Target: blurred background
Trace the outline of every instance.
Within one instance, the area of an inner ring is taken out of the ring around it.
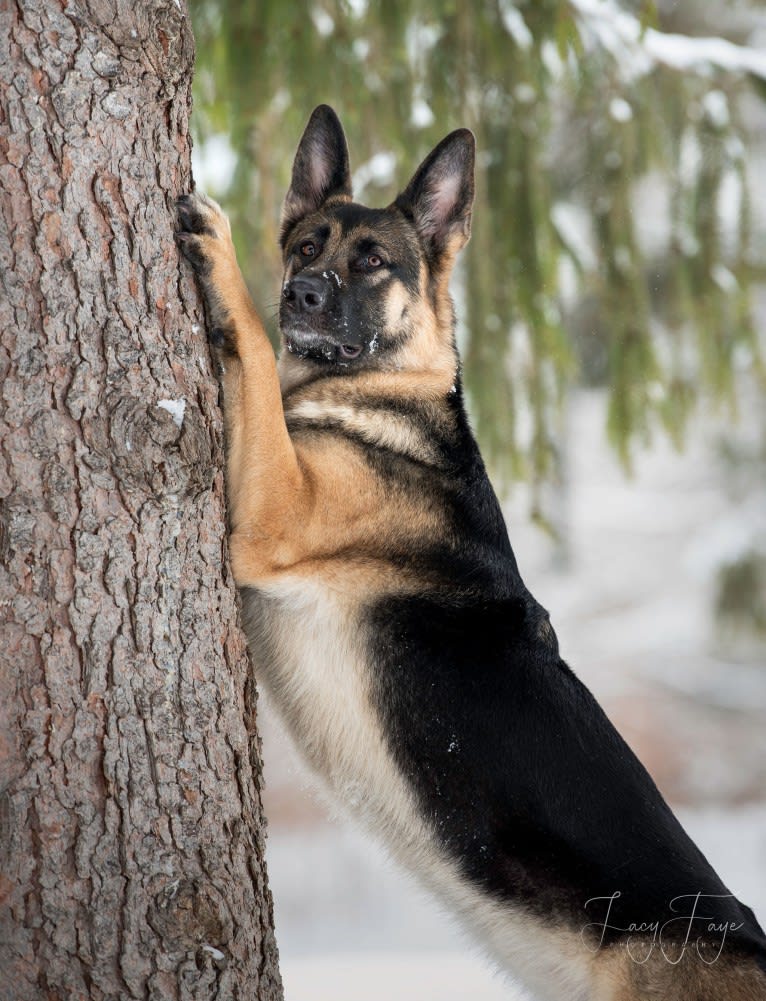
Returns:
[[[273,332],[280,282],[277,224],[297,142],[313,106],[324,101],[337,109],[348,135],[357,201],[387,205],[434,143],[455,127],[470,126],[479,144],[473,236],[453,281],[471,416],[506,511],[511,537],[526,583],[551,614],[565,658],[597,696],[730,887],[766,922],[766,183],[766,10],[761,0],[451,0],[322,0],[289,6],[278,0],[190,0],[198,49],[194,116],[196,181],[226,207],[247,281]],[[512,996],[433,904],[314,795],[294,753],[263,697],[261,705],[269,868],[287,1001],[472,998],[481,1001]]]

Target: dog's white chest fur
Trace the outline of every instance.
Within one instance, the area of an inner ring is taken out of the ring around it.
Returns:
[[[368,656],[356,602],[346,594],[335,592],[319,581],[296,577],[285,577],[259,591],[262,603],[251,619],[250,637],[257,674],[279,709],[301,751],[333,798],[379,832],[381,827],[394,827],[397,838],[421,840],[424,834],[412,798],[392,760],[371,701]]]

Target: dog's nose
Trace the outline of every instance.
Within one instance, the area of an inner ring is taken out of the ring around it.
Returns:
[[[284,296],[290,306],[300,312],[308,313],[321,311],[326,307],[330,293],[329,283],[319,275],[299,275],[292,279],[285,287]]]

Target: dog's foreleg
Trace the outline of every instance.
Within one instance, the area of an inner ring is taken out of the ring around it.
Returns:
[[[231,547],[235,576],[240,584],[261,573],[258,541],[276,541],[302,496],[302,472],[286,428],[274,353],[238,267],[228,220],[217,204],[204,196],[193,194],[178,199],[179,241],[196,272],[206,300],[210,338],[221,360],[227,445],[227,488],[231,529]]]

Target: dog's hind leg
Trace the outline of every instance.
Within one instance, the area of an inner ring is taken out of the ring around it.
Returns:
[[[617,945],[598,953],[594,963],[594,990],[591,1001],[766,1001],[766,978],[753,959],[722,956],[716,959],[716,950],[703,960],[694,944],[687,947],[680,956],[665,951],[657,944],[648,948],[631,939],[630,944]]]

